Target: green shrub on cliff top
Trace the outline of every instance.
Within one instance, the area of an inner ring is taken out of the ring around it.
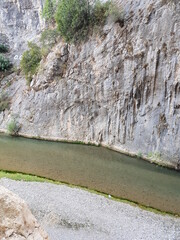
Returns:
[[[85,0],[61,0],[58,5],[58,6],[55,18],[58,26],[58,30],[60,31],[61,36],[63,36],[66,41],[69,42],[76,42],[83,38],[87,35],[89,23],[90,21],[90,8],[89,1]]]
[[[122,12],[118,10],[119,8],[113,3],[110,0],[104,3],[99,0],[95,0],[93,4],[89,4],[89,0],[61,0],[58,4],[57,11],[55,17],[61,36],[68,42],[72,42],[74,43],[84,39],[88,34],[89,30],[93,28],[94,26],[98,26],[103,25],[108,17],[114,22],[120,22],[122,16]]]
[[[28,44],[29,50],[28,50],[23,53],[22,59],[20,65],[22,70],[25,75],[26,79],[29,85],[30,81],[31,82],[33,75],[37,73],[37,70],[42,57],[41,50],[36,44],[29,42]]]

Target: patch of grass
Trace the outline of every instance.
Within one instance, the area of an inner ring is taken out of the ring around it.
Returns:
[[[8,123],[7,128],[8,134],[13,135],[11,136],[15,136],[18,135],[19,129],[20,131],[20,127],[19,124],[15,121],[17,120],[13,119]]]
[[[22,59],[20,65],[22,70],[25,75],[28,85],[29,85],[31,81],[34,74],[36,74],[41,60],[42,59],[42,55],[40,47],[38,47],[35,43],[29,42],[28,44],[29,50],[25,51],[23,54]]]
[[[152,160],[160,160],[161,158],[161,154],[158,152],[151,152],[149,153],[148,154],[148,158],[150,158]]]
[[[4,171],[0,171],[0,178],[7,178],[18,181],[22,181],[20,180],[31,182],[49,182],[53,183],[53,181],[43,178],[31,175],[20,173],[14,172]]]
[[[114,201],[125,203],[135,207],[138,207],[144,210],[152,212],[156,214],[167,215],[169,215],[175,217],[180,217],[178,214],[174,214],[169,212],[165,212],[154,208],[145,206],[140,204],[136,202],[131,201],[127,199],[118,198],[114,196],[108,197],[111,195],[99,191],[90,189],[86,187],[73,185],[65,182],[62,182],[56,181],[42,177],[38,177],[38,176],[21,173],[10,171],[2,171],[1,169],[0,174],[0,179],[2,178],[6,178],[18,181],[35,182],[43,182],[50,183],[58,185],[64,185],[69,187],[72,188],[83,189],[81,190],[87,191],[91,193],[99,195]]]
[[[137,156],[137,158],[142,158],[143,156],[141,151],[138,151]]]
[[[82,145],[91,146],[100,147],[100,144],[90,143],[92,142],[86,142],[88,143],[81,141],[67,141],[63,140],[59,142],[63,143],[67,143],[72,144]]]

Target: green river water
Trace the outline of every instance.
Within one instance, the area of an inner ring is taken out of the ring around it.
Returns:
[[[74,144],[35,140],[22,138],[20,137],[14,138],[0,134],[0,169],[4,170],[22,172],[36,175],[63,182],[85,187],[112,195],[121,198],[130,200],[146,206],[149,206],[164,211],[174,213],[180,215],[180,173],[169,169],[163,168],[139,159],[130,157],[101,147],[89,146]]]

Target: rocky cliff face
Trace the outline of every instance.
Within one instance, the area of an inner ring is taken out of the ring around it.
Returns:
[[[151,0],[130,1],[125,0],[119,1],[124,8],[125,18],[125,23],[123,27],[118,24],[107,24],[99,35],[94,35],[85,43],[78,46],[71,46],[61,42],[50,53],[46,60],[42,61],[38,75],[33,79],[30,90],[26,85],[24,77],[13,75],[1,83],[1,88],[5,89],[12,98],[11,108],[0,114],[0,129],[5,130],[9,120],[14,116],[21,125],[20,134],[51,139],[99,143],[121,151],[148,155],[149,153],[157,157],[157,162],[162,160],[167,164],[178,168],[180,161],[180,42],[180,6],[179,1]],[[11,81],[11,86],[7,88],[7,82]]]
[[[38,35],[44,27],[44,22],[41,16],[42,9],[44,0],[1,0],[0,3],[0,43],[4,43],[9,46],[11,50],[10,55],[11,60],[15,63],[19,63],[21,56],[23,52],[27,47],[27,42],[33,40],[38,39]]]

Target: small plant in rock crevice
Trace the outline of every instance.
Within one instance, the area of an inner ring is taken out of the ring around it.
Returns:
[[[123,13],[122,9],[119,9],[116,4],[111,1],[101,2],[103,1],[97,0],[96,0],[92,10],[91,17],[91,24],[94,25],[101,25],[105,24],[106,20],[108,19],[112,22],[119,22],[123,21]]]
[[[149,152],[148,155],[148,159],[149,157],[152,161],[155,160],[160,160],[161,158],[161,153],[157,152]]]
[[[137,158],[142,158],[143,156],[142,152],[140,151],[138,151],[137,156]]]
[[[8,123],[7,128],[7,130],[8,134],[13,136],[17,136],[20,129],[20,127],[16,120],[14,119],[13,119]]]

